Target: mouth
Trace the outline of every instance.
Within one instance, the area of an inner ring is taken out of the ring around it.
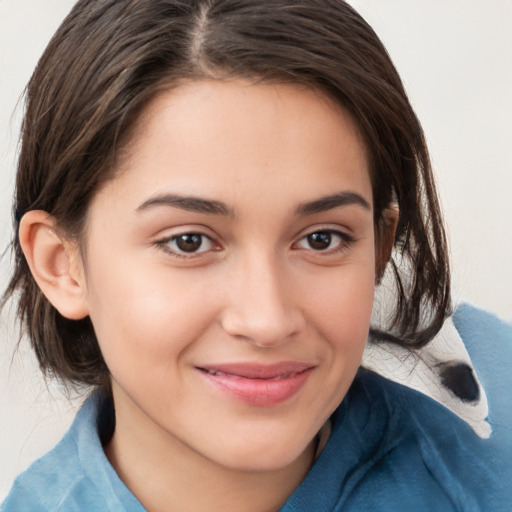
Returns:
[[[196,367],[209,383],[218,391],[243,402],[249,405],[260,406],[271,406],[280,404],[288,400],[299,392],[314,369],[314,365],[298,362],[284,362],[271,365],[264,365],[249,363],[226,364],[201,367]]]

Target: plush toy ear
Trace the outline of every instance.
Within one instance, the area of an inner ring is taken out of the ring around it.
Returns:
[[[376,279],[377,285],[381,281],[387,264],[391,256],[395,240],[395,236],[399,217],[399,210],[397,205],[393,204],[384,210],[376,228],[375,237],[376,265]]]
[[[33,277],[43,293],[61,315],[69,319],[77,320],[86,317],[89,313],[87,307],[85,281],[83,267],[79,251],[75,243],[60,236],[57,231],[55,219],[46,212],[39,210],[34,210],[26,213],[20,221],[19,238],[21,247]]]

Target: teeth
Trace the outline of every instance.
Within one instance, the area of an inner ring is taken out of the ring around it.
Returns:
[[[228,374],[226,374],[221,372],[210,370],[206,370],[207,373],[215,376],[224,375],[224,376]]]
[[[253,379],[258,380],[279,380],[288,378],[292,376],[296,375],[296,372],[291,372],[283,374],[273,377],[269,378],[261,377],[252,377]],[[247,378],[249,377],[238,376],[240,375],[228,374],[223,372],[207,369],[203,370],[209,374],[213,376],[228,376],[232,378]]]
[[[288,373],[284,374],[277,376],[273,378],[267,379],[268,380],[276,380],[285,379],[295,375],[295,373]]]

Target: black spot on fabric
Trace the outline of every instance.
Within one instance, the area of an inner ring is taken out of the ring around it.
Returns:
[[[464,363],[451,362],[442,365],[440,371],[441,381],[443,385],[464,402],[476,402],[479,400],[480,396],[479,388],[471,367]]]

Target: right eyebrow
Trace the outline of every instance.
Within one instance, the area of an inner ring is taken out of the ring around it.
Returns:
[[[361,195],[355,192],[349,191],[343,191],[332,195],[328,195],[312,201],[300,204],[296,210],[296,215],[309,215],[328,211],[337,208],[352,205],[356,205],[367,211],[371,211],[370,203]]]
[[[194,196],[185,196],[177,194],[160,194],[150,198],[140,205],[135,211],[139,212],[161,206],[173,207],[188,211],[209,214],[234,217],[234,211],[222,202]]]

